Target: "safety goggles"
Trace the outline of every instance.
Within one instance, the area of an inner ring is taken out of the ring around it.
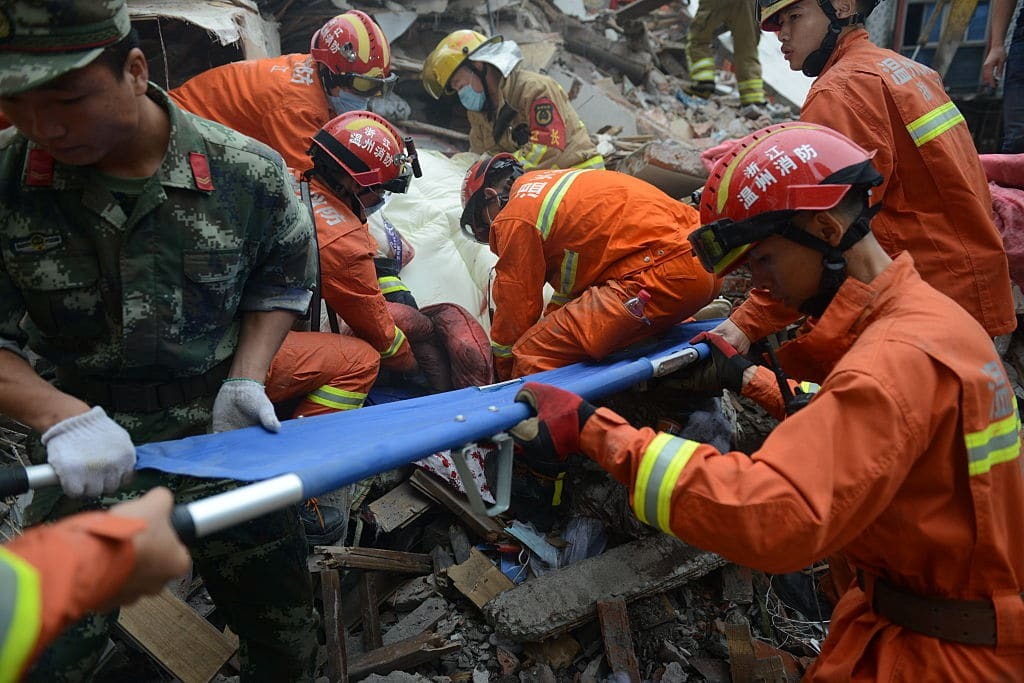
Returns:
[[[392,73],[387,78],[378,78],[354,74],[337,74],[332,76],[332,84],[340,86],[350,91],[366,97],[378,96],[385,96],[391,93],[398,78],[396,74]]]
[[[776,211],[762,214],[740,222],[725,218],[703,226],[691,233],[688,238],[704,269],[719,276],[724,275],[741,265],[746,259],[751,248],[758,242],[774,235],[782,235],[793,229],[791,221],[795,211]]]

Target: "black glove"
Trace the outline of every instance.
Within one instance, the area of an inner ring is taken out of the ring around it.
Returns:
[[[549,459],[554,455],[559,462],[565,460],[569,455],[580,451],[579,436],[586,422],[596,410],[593,406],[576,394],[553,386],[535,382],[526,382],[517,394],[515,401],[527,403],[534,409],[536,416],[523,420],[510,430],[512,436],[530,456]]]
[[[389,257],[374,257],[374,263],[379,285],[385,300],[396,303],[400,303],[418,309],[416,301],[411,292],[400,279],[399,274],[401,266],[397,260]]]
[[[723,388],[738,393],[742,390],[744,372],[754,364],[743,356],[720,335],[712,332],[702,332],[690,340],[691,345],[702,341],[708,345],[710,352],[707,358],[680,370],[672,375],[673,383],[681,389],[705,395],[721,395]]]

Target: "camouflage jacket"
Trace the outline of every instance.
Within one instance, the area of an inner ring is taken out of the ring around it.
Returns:
[[[313,279],[312,229],[308,214],[292,192],[290,178],[279,155],[266,146],[218,124],[193,116],[170,103],[165,92],[151,84],[148,95],[168,110],[172,126],[167,155],[155,175],[148,179],[129,217],[91,168],[62,165],[11,128],[0,133],[0,347],[18,352],[25,344],[54,364],[88,374],[128,380],[161,380],[201,373],[234,354],[243,312],[279,309],[301,312],[306,308]]]

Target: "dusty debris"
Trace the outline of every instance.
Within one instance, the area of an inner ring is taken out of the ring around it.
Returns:
[[[724,565],[726,561],[718,556],[695,549],[667,535],[659,534],[613,548],[603,554],[537,578],[500,594],[484,606],[484,615],[500,636],[519,641],[542,640],[580,625],[596,617],[596,602],[601,599],[618,598],[629,601],[657,592],[662,592],[702,576]],[[551,596],[559,596],[559,601],[553,601]]]

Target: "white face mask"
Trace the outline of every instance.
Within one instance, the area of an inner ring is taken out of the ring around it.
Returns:
[[[352,111],[365,110],[369,109],[369,99],[360,96],[342,89],[339,95],[327,95],[329,105],[336,116],[345,113]]]

